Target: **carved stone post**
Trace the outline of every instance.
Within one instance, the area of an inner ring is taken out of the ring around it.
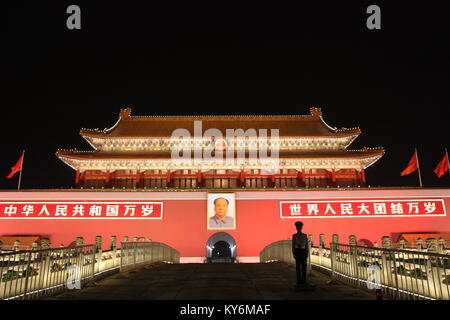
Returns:
[[[102,250],[102,236],[96,236],[95,239],[95,244],[97,248],[97,250]]]
[[[397,286],[394,282],[393,275],[391,271],[392,269],[397,267],[395,264],[391,265],[393,262],[390,257],[390,252],[388,251],[389,252],[382,251],[381,257],[382,259],[381,271],[383,275],[381,278],[382,281],[384,278],[385,285],[392,286]],[[392,238],[389,236],[385,236],[381,238],[382,242],[382,248],[387,249],[391,249],[392,247]]]
[[[116,249],[117,243],[117,237],[114,235],[110,237],[110,250],[112,250]]]
[[[427,240],[428,244],[427,242],[427,247],[428,251],[437,252],[438,248],[438,240],[436,239],[429,239]]]
[[[322,265],[322,260],[325,244],[325,235],[323,234],[319,234],[319,264]]]
[[[77,237],[76,240],[76,246],[82,246],[84,242],[84,238],[82,237]]]
[[[325,234],[319,234],[319,247],[324,248],[325,246]]]
[[[19,251],[20,249],[20,242],[19,240],[15,240],[15,241],[13,245],[13,250],[15,251]]]
[[[310,273],[312,269],[311,260],[312,255],[311,252],[313,244],[313,236],[314,235],[310,234],[308,236],[308,260],[307,269],[308,273]],[[291,255],[292,257],[292,252]]]
[[[385,237],[382,237],[382,247],[385,248],[390,249],[392,246],[392,241],[391,237],[387,236],[383,236]]]
[[[41,248],[44,249],[50,249],[51,247],[51,243],[49,238],[42,238],[41,241]]]
[[[441,238],[439,238],[438,243],[438,252],[441,253],[445,254],[446,249],[445,238],[444,240],[441,236]]]
[[[308,240],[311,246],[311,248],[314,244],[313,239],[313,235],[311,234],[308,235]]]
[[[100,270],[100,265],[102,261],[102,236],[96,236],[95,239],[95,245],[97,252],[96,257],[97,263],[95,263],[94,270],[97,270],[95,271],[99,272],[103,270]]]
[[[112,251],[113,267],[117,266],[116,265],[117,251],[117,237],[114,235],[110,237],[110,250]]]
[[[417,249],[420,250],[424,249],[423,239],[422,238],[418,238],[417,241]]]
[[[349,256],[348,261],[350,265],[350,271],[352,276],[358,278],[358,269],[357,248],[352,246],[357,246],[357,239],[355,235],[350,235],[349,238],[349,245],[351,246],[348,252]]]
[[[339,235],[337,234],[333,234],[332,237],[332,242],[335,243],[339,243]]]
[[[134,237],[133,240],[133,257],[134,265],[136,265],[137,259],[137,254],[138,248],[137,250],[138,243],[137,245],[138,239],[138,237]]]

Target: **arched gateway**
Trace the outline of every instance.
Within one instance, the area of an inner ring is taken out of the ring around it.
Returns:
[[[234,262],[236,257],[236,243],[233,237],[232,237],[227,233],[223,232],[219,232],[212,235],[208,240],[206,246],[206,253],[207,261],[211,263],[218,262]]]

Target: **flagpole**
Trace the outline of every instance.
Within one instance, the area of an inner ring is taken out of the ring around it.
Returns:
[[[417,148],[415,148],[416,159],[417,163],[419,178],[420,186],[422,189],[422,182],[420,169],[418,157]]]
[[[445,148],[447,159],[448,169],[449,167],[448,172],[450,176],[450,161],[449,160],[447,148],[445,146]]]
[[[20,190],[20,186],[21,182],[22,171],[24,156],[25,150],[23,150],[22,159],[20,171],[18,185],[18,191]]]

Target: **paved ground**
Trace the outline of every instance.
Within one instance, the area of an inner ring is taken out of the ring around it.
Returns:
[[[342,284],[327,284],[329,277],[317,271],[312,271],[308,281],[316,286],[315,290],[296,292],[293,286],[295,282],[295,269],[283,263],[255,264],[243,264],[155,264],[116,274],[99,281],[94,285],[89,286],[52,297],[49,299],[102,300],[112,299],[129,300],[153,299],[174,300],[221,300],[238,299],[255,300],[319,300],[337,299],[354,300],[375,300],[375,292],[371,293]]]

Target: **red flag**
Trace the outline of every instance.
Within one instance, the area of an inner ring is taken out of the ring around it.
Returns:
[[[22,155],[15,165],[12,167],[11,168],[11,172],[7,177],[7,179],[9,179],[13,177],[15,173],[16,173],[21,171],[23,159],[24,155],[22,153]]]
[[[449,170],[449,162],[448,155],[447,152],[441,161],[440,161],[434,171],[436,175],[440,178]]]
[[[415,152],[408,165],[401,173],[400,175],[402,176],[410,174],[417,170],[418,168],[417,153]]]

